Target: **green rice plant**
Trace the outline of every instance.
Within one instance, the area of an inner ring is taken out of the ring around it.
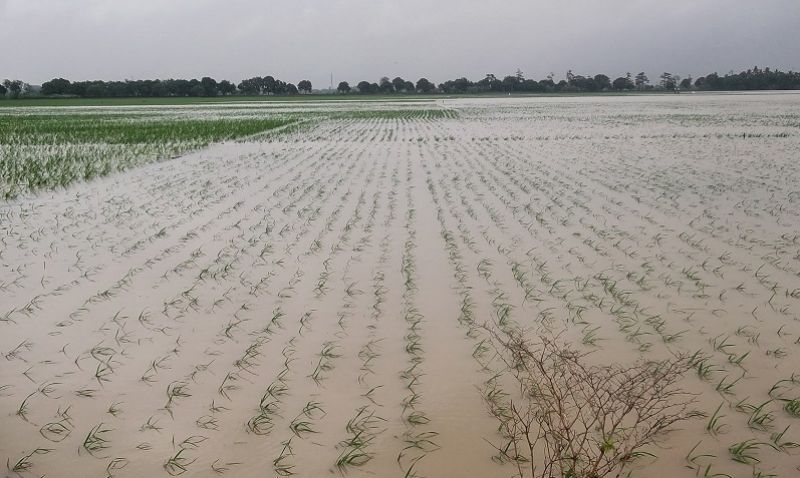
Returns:
[[[211,430],[219,430],[218,419],[212,416],[208,415],[203,415],[195,421],[196,424],[199,428]]]
[[[759,449],[765,444],[754,439],[747,439],[747,440],[733,444],[728,449],[731,459],[737,462],[749,465],[760,462],[756,455]]]
[[[335,343],[331,342],[325,342],[322,349],[319,354],[320,357],[331,359],[340,357],[341,355],[336,352],[337,347]]]
[[[81,448],[87,451],[88,453],[96,458],[103,458],[97,455],[104,450],[108,449],[110,447],[110,443],[105,435],[113,430],[104,427],[102,422],[91,429],[82,443]]]
[[[247,427],[249,431],[257,435],[266,435],[270,433],[274,427],[273,419],[271,414],[267,414],[262,411],[262,412],[248,420]]]
[[[800,382],[800,378],[793,373],[788,379],[782,379],[778,381],[770,388],[769,395],[772,399],[785,400],[785,394],[791,394]]]
[[[25,421],[28,421],[27,416],[30,411],[29,404],[30,399],[35,396],[37,392],[33,392],[27,396],[21,403],[18,407],[15,413],[16,415]]]
[[[158,419],[153,416],[148,418],[146,423],[139,427],[140,431],[152,430],[158,432],[164,428],[158,425]]]
[[[753,408],[751,415],[748,421],[748,425],[752,428],[763,431],[770,429],[775,420],[774,414],[766,408],[773,400],[769,400]]]
[[[717,383],[716,388],[717,391],[723,394],[733,394],[734,392],[733,390],[735,385],[740,381],[742,377],[740,377],[734,380],[729,380],[730,375],[726,375]]]
[[[377,405],[377,404],[373,396],[375,392],[384,386],[380,385],[378,386],[373,387],[363,394],[361,395],[364,397],[370,400],[373,404]]]
[[[489,347],[486,343],[486,339],[483,339],[474,346],[473,349],[472,356],[477,359],[479,359],[484,356],[486,352],[490,351]]]
[[[733,478],[732,476],[725,473],[715,473],[712,468],[712,464],[708,464],[703,470],[702,478]]]
[[[782,432],[778,432],[772,433],[770,437],[770,443],[773,448],[780,451],[787,452],[792,449],[800,448],[800,444],[788,440],[784,440],[784,436],[788,431],[790,427],[787,425]]]
[[[364,465],[374,457],[374,453],[367,451],[368,448],[372,443],[375,437],[367,434],[365,430],[360,430],[351,437],[343,441],[338,445],[343,448],[336,462],[336,466],[342,473],[349,467],[358,467]]]
[[[728,355],[728,360],[729,362],[742,368],[744,368],[742,365],[743,361],[749,356],[750,352],[751,351],[748,351],[744,353],[739,355],[733,354]]]
[[[218,394],[227,399],[231,400],[229,393],[236,390],[239,390],[240,386],[236,384],[239,376],[234,372],[228,372],[224,378],[222,382],[218,388]]]
[[[693,469],[700,470],[701,466],[699,462],[701,459],[716,458],[716,456],[712,454],[694,453],[697,449],[702,443],[702,441],[698,441],[690,450],[685,457],[685,461],[687,462],[687,468]]]
[[[727,355],[731,355],[727,351],[727,349],[735,345],[728,342],[730,337],[719,335],[709,340],[714,350],[722,352]]]
[[[295,455],[294,454],[291,444],[292,439],[290,439],[281,443],[282,449],[277,458],[273,460],[273,468],[278,476],[290,476],[296,474],[292,471],[295,465],[285,462]]]
[[[305,415],[300,415],[293,420],[289,425],[290,429],[294,434],[300,438],[304,438],[302,436],[303,433],[313,434],[318,432],[313,429],[311,421],[300,418]]]
[[[782,359],[788,356],[788,352],[784,348],[778,347],[778,348],[767,350],[766,355],[772,357],[780,359]]]
[[[583,335],[581,340],[582,344],[587,345],[596,346],[598,339],[596,332],[601,328],[599,326],[591,327],[586,326],[582,331]]]
[[[431,421],[424,412],[420,411],[412,411],[404,416],[405,422],[412,426],[418,426],[427,424]]]
[[[103,362],[98,363],[94,376],[97,381],[99,385],[103,386],[104,383],[110,381],[110,376],[113,375],[114,371],[107,363]]]
[[[127,467],[129,463],[128,459],[120,457],[112,459],[109,463],[106,468],[106,478],[112,478],[117,470],[121,470]]]
[[[24,340],[8,352],[5,355],[6,360],[13,360],[18,358],[26,351],[30,351],[33,347],[33,343],[28,340]]]
[[[754,467],[753,474],[753,478],[777,478],[778,476],[779,475],[768,473],[766,473],[760,470],[756,470]]]
[[[684,336],[688,331],[689,330],[683,330],[673,334],[664,334],[662,335],[662,339],[664,343],[671,343],[675,342]]]
[[[723,432],[726,425],[722,423],[722,419],[726,416],[720,413],[721,409],[724,404],[723,401],[717,408],[708,421],[706,426],[706,430],[710,435],[715,436]]]
[[[199,445],[208,440],[208,437],[203,436],[199,435],[193,435],[188,437],[176,445],[182,449],[198,449]]]
[[[37,455],[42,455],[47,454],[53,451],[53,449],[41,448],[37,448],[25,455],[12,465],[9,458],[7,461],[7,467],[11,472],[18,473],[29,472],[34,465],[32,458]]]
[[[242,464],[241,462],[229,462],[221,463],[221,459],[216,459],[211,465],[211,470],[220,475],[225,473],[231,469],[231,467]]]
[[[403,440],[406,445],[403,449],[403,451],[410,450],[417,450],[426,453],[438,450],[440,447],[434,440],[439,434],[434,431],[425,431],[416,434],[408,433],[403,436]]]
[[[163,467],[170,476],[178,476],[187,472],[189,466],[197,460],[197,458],[190,459],[183,454],[188,450],[181,448],[174,455],[170,456],[164,464]]]
[[[420,460],[427,455],[420,455],[413,459],[412,459],[407,468],[403,469],[403,467],[401,464],[401,470],[404,471],[404,478],[420,478],[420,475],[416,474],[415,467]],[[397,461],[400,463],[404,455],[402,451],[398,457]]]
[[[794,399],[788,400],[784,403],[784,410],[791,416],[796,418],[800,418],[800,399]]]
[[[279,401],[281,396],[287,395],[289,388],[283,382],[279,381],[275,381],[268,386],[265,394]]]
[[[180,381],[172,381],[167,387],[166,393],[167,397],[167,401],[164,407],[167,410],[171,412],[171,408],[174,403],[177,399],[182,398],[190,397],[191,395],[188,390],[188,384],[184,382]]]
[[[224,411],[226,411],[231,410],[223,406],[217,405],[216,404],[214,400],[212,400],[212,402],[209,408],[209,410],[213,413],[218,413]]]

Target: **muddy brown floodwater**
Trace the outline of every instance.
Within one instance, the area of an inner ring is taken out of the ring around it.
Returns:
[[[514,385],[487,347],[482,324],[502,319],[533,332],[546,321],[602,363],[669,357],[669,351],[696,353],[702,358],[681,382],[705,416],[682,423],[633,466],[633,477],[799,476],[793,442],[800,441],[800,322],[800,94],[704,95],[438,100],[435,107],[454,111],[456,118],[412,114],[325,120],[264,142],[217,144],[200,152],[54,192],[46,192],[0,205],[0,455],[8,460],[7,476],[85,477],[346,476],[513,477],[515,467],[492,459],[502,438],[482,399],[489,384],[513,397]],[[742,456],[728,450],[741,442],[752,445]]]

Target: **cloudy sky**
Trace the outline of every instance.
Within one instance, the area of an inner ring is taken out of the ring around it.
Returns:
[[[331,72],[336,82],[399,76],[415,80],[423,75],[437,82],[463,75],[476,80],[491,72],[501,77],[521,69],[527,77],[541,78],[552,72],[560,79],[569,68],[577,74],[647,72],[653,78],[666,71],[683,76],[767,66],[800,70],[800,0],[331,0],[0,0],[0,78],[17,78],[36,84],[58,76],[70,79],[129,79],[208,76],[236,81],[246,77],[272,75],[293,83],[308,77],[317,88],[327,86]]]

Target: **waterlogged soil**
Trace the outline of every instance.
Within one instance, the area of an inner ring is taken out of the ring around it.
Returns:
[[[800,441],[800,420],[791,413],[800,356],[800,94],[438,100],[435,106],[456,115],[331,119],[261,142],[215,145],[197,153],[0,205],[0,457],[7,459],[7,476],[91,477],[192,476],[361,476],[514,477],[516,468],[495,458],[504,441],[483,400],[491,390],[516,398],[514,383],[489,348],[484,324],[502,320],[530,330],[558,329],[597,364],[665,358],[678,351],[704,358],[681,382],[705,417],[683,422],[631,466],[632,476],[797,476],[800,459],[791,443]],[[746,464],[735,461],[728,447],[752,439]]]

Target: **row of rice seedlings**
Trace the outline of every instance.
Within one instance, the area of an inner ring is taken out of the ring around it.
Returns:
[[[404,225],[406,239],[403,245],[400,270],[403,283],[403,289],[401,297],[404,319],[406,323],[406,334],[404,338],[404,348],[407,358],[407,367],[400,373],[407,393],[402,400],[402,418],[407,428],[402,435],[404,445],[397,457],[397,462],[404,476],[411,477],[420,476],[416,465],[429,454],[439,449],[436,439],[439,434],[428,426],[432,420],[422,408],[422,396],[420,390],[421,380],[424,374],[425,351],[422,343],[425,318],[418,310],[415,303],[419,290],[417,284],[418,277],[416,260],[417,240],[417,214],[415,197],[414,172],[409,161],[406,165],[405,179],[406,211]]]
[[[108,366],[115,369],[118,363],[113,359],[115,352],[110,348],[97,347],[85,354],[85,358],[92,358],[98,362],[98,366],[94,369],[102,371],[104,366]],[[120,317],[116,316],[109,322],[112,330],[107,330],[105,326],[101,327],[101,331],[115,334],[114,340],[120,345],[131,342],[130,332],[125,329],[125,321]],[[170,353],[153,361],[151,367],[145,375],[145,379],[150,376],[157,375],[159,371],[168,368],[168,360],[174,353]],[[171,412],[172,408],[171,403],[184,396],[182,383],[177,385],[174,383],[167,387],[168,403],[166,407]],[[185,299],[187,304],[196,303],[197,293],[192,290],[198,285],[196,284],[180,294],[181,298]],[[115,288],[119,290],[130,286],[133,275],[129,273],[121,279],[119,286],[113,285],[111,289]],[[52,424],[45,429],[46,433],[55,434],[59,433],[64,435],[63,425],[56,424]],[[153,323],[145,311],[139,317],[139,323],[147,327],[152,327]],[[79,391],[82,396],[91,396],[96,392],[88,389]],[[214,426],[214,420],[202,420],[198,419],[198,423],[210,426]],[[111,415],[119,414],[119,407],[113,405],[109,408]],[[253,357],[252,349],[249,349],[242,363],[249,362],[249,357]],[[104,379],[105,375],[98,374],[98,384],[102,385],[108,381]],[[173,460],[173,463],[181,463],[180,459],[186,452],[179,452],[178,460]],[[83,358],[80,355],[77,360],[76,366],[81,367]],[[173,270],[173,274],[180,274],[183,270]],[[157,429],[158,425],[153,424],[152,428],[148,427],[144,429]],[[230,331],[237,327],[228,329],[226,336],[230,336]],[[189,309],[183,309],[180,313],[185,313]],[[99,298],[105,300],[103,295],[98,295]],[[103,350],[111,350],[106,354]],[[174,355],[178,353],[176,348]],[[238,317],[238,310],[235,316]],[[89,313],[87,309],[84,313]],[[147,380],[148,383],[153,380]]]
[[[287,423],[293,436],[283,441],[280,451],[273,461],[273,468],[278,476],[290,476],[296,474],[293,458],[295,444],[307,439],[316,432],[315,422],[327,416],[320,402],[310,399],[302,411]],[[365,204],[365,197],[363,193],[359,197],[355,210],[344,226],[335,243],[330,249],[326,258],[322,261],[323,269],[318,279],[314,290],[317,300],[322,300],[329,290],[325,285],[332,271],[333,263],[339,254],[346,250],[351,241],[351,234],[362,220],[361,209]],[[334,369],[336,359],[341,356],[337,339],[323,342],[309,377],[319,387],[327,377],[327,373]],[[335,335],[340,338],[347,330],[347,318],[353,314],[349,310],[355,307],[354,300],[359,294],[348,274],[352,257],[345,266],[340,283],[351,285],[345,289],[343,305],[337,315],[340,332]],[[334,213],[330,215],[317,236],[311,242],[309,249],[301,257],[308,258],[316,256],[325,240],[325,236],[334,229],[333,224],[339,217],[350,194],[349,189],[342,197]],[[311,331],[305,314],[302,319],[298,335],[302,336],[305,331]],[[277,405],[272,413],[279,413]]]
[[[300,316],[298,332],[290,341],[293,346],[283,348],[284,366],[275,379],[267,388],[261,399],[258,414],[251,418],[247,425],[250,431],[260,435],[269,434],[275,429],[275,419],[281,416],[281,410],[283,403],[282,397],[288,393],[287,379],[290,375],[291,365],[295,358],[295,341],[309,331],[315,315],[313,310],[309,310]],[[289,476],[295,474],[295,465],[291,458],[294,456],[293,443],[294,438],[303,439],[305,435],[314,433],[313,421],[323,417],[325,413],[321,403],[310,400],[299,414],[288,423],[289,429],[294,436],[282,442],[279,454],[273,461],[273,468],[278,476]],[[324,379],[323,374],[333,369],[335,359],[339,357],[335,342],[330,341],[323,344],[318,356],[316,365],[308,376],[318,384]],[[325,234],[331,230],[334,222],[339,216],[343,203],[339,202],[337,208],[329,217],[316,238],[312,240],[310,248],[304,253],[304,257],[313,257],[324,239]],[[277,293],[278,301],[291,300],[293,291],[301,276],[296,274],[295,279]],[[308,208],[313,215],[307,226],[320,217],[312,208]],[[328,270],[333,251],[324,262],[324,269]],[[269,333],[274,333],[271,322],[264,330]],[[263,253],[258,256],[263,258]]]
[[[366,340],[358,350],[357,356],[361,363],[359,370],[358,381],[361,387],[368,390],[360,396],[365,404],[356,407],[355,414],[345,425],[345,438],[335,445],[339,453],[334,464],[336,469],[343,473],[350,468],[364,466],[375,456],[372,447],[375,440],[384,430],[381,424],[387,420],[377,415],[377,404],[373,393],[381,386],[371,387],[367,377],[374,372],[371,367],[373,361],[382,355],[379,346],[381,339],[376,338],[377,325],[383,314],[382,304],[388,291],[384,284],[383,263],[388,257],[388,249],[383,248],[378,263],[373,270],[372,293],[368,308],[369,314],[364,313],[364,318],[369,317],[371,324],[367,326],[369,331]],[[361,262],[360,255],[372,243],[373,229],[379,205],[379,197],[383,193],[378,184],[370,208],[364,217],[360,211],[367,206],[365,190],[360,194],[352,217],[345,225],[336,250],[343,250],[346,245],[352,243],[351,235],[359,224],[363,224],[363,234],[352,248],[353,254],[347,261],[340,282],[344,285],[343,306],[339,313],[340,334],[345,334],[348,328],[347,319],[353,315],[352,309],[356,308],[356,301],[365,294],[349,275],[352,265]],[[385,162],[374,162],[363,183],[372,186],[379,167],[385,168]]]
[[[729,356],[729,362],[739,367],[743,366],[744,361],[750,353],[749,350],[741,353],[731,353]],[[658,322],[653,322],[653,325],[656,331],[663,334],[663,320],[659,320]],[[730,392],[732,386],[723,382],[718,388],[727,391],[725,392]],[[668,335],[664,335],[664,342],[671,342],[675,340],[674,338],[676,334],[672,334]],[[756,417],[755,422],[751,419],[751,425],[760,423],[761,418]],[[754,334],[749,337],[750,341],[757,340],[758,335]],[[677,334],[682,335],[682,331]],[[701,373],[707,373],[701,371]]]
[[[492,457],[496,462],[501,463],[525,459],[522,455],[509,451],[522,438],[516,433],[512,433],[509,428],[511,415],[509,394],[505,392],[501,383],[502,373],[494,370],[492,364],[494,357],[491,353],[491,340],[485,336],[483,326],[475,322],[475,305],[466,267],[454,234],[447,228],[445,211],[441,204],[434,184],[429,177],[428,184],[434,202],[437,206],[437,216],[441,230],[441,234],[457,284],[461,299],[459,323],[466,328],[465,338],[473,342],[473,357],[481,367],[486,378],[479,387],[483,399],[489,409],[490,415],[498,419],[498,433],[503,445],[493,445],[499,452]],[[499,327],[514,328],[518,327],[511,317],[512,306],[503,300],[504,294],[500,283],[493,277],[491,261],[482,256],[476,265],[477,276],[483,279],[493,289],[487,292],[496,316],[494,323],[503,322]],[[446,188],[446,182],[442,181],[439,185],[442,189],[445,204],[451,208],[450,217],[462,224],[462,215],[456,210],[452,200],[452,196]],[[462,241],[477,259],[481,254],[469,232],[469,227],[460,229]],[[493,438],[488,442],[493,443]]]

